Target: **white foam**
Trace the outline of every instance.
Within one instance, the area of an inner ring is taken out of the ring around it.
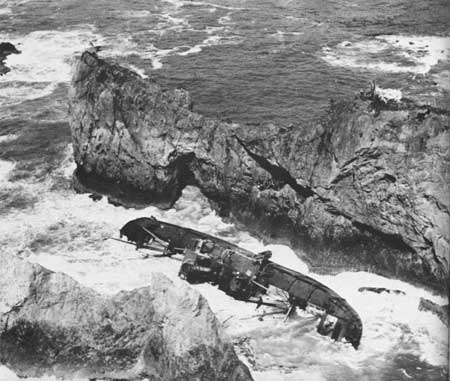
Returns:
[[[5,87],[0,89],[0,106],[10,106],[22,103],[26,101],[32,100],[47,96],[53,93],[57,86],[57,83],[41,83],[33,84],[12,82]]]
[[[95,33],[89,25],[81,28],[67,31],[37,31],[24,35],[0,35],[0,40],[8,41],[14,44],[21,52],[20,54],[11,54],[6,58],[5,63],[11,70],[0,78],[0,106],[9,106],[50,95],[56,88],[58,83],[69,82],[71,75],[71,66],[75,59],[75,55],[81,53],[84,49],[89,47],[89,43],[98,41],[101,37]]]
[[[215,35],[208,37],[198,44],[191,47],[187,50],[177,53],[180,56],[186,56],[192,54],[201,52],[204,49],[202,48],[218,45],[236,44],[240,42],[240,38],[231,36],[230,37]]]
[[[163,0],[164,2],[169,3],[175,7],[177,9],[183,6],[184,2],[181,0]]]
[[[0,8],[0,16],[4,15],[8,15],[12,13],[11,9],[9,8]]]
[[[162,0],[175,6],[175,8],[179,8],[183,6],[203,6],[221,9],[232,10],[243,10],[254,9],[252,8],[234,7],[217,4],[208,2],[195,1],[187,0],[189,1],[183,0]]]
[[[30,82],[35,83],[40,82],[53,83],[66,82],[70,80],[71,72],[71,64],[75,58],[76,54],[89,47],[90,42],[94,42],[98,40],[100,36],[94,33],[91,27],[87,26],[82,28],[66,31],[35,31],[23,36],[12,36],[2,35],[0,39],[9,41],[15,45],[21,52],[20,54],[13,54],[8,56],[5,63],[12,70],[0,78],[0,83],[5,82]]]
[[[187,27],[190,26],[190,25],[187,19],[180,17],[175,17],[168,12],[164,13],[163,13],[160,15],[157,16],[160,17],[171,24],[177,26],[183,26]]]
[[[137,66],[130,64],[126,64],[122,66],[128,67],[131,70],[137,73],[140,77],[145,79],[148,78],[148,75],[145,74],[145,70],[142,69],[137,67]]]
[[[0,143],[8,143],[13,141],[17,139],[19,136],[15,134],[6,134],[8,135],[4,135],[0,136]]]
[[[103,49],[99,54],[104,57],[131,56],[135,55],[141,58],[151,60],[153,69],[159,69],[163,67],[163,61],[165,57],[174,55],[185,56],[201,52],[206,47],[216,45],[239,43],[240,39],[235,36],[226,36],[229,31],[226,26],[213,27],[207,25],[205,29],[199,30],[192,28],[187,18],[179,16],[175,13],[168,11],[157,16],[162,20],[150,31],[161,36],[169,31],[173,31],[180,33],[187,31],[203,32],[209,35],[203,41],[193,46],[187,46],[183,45],[174,47],[169,49],[161,49],[150,43],[142,44],[135,41],[132,35],[128,34],[115,35],[114,37],[106,37],[102,38]],[[194,2],[189,2],[190,5],[199,5]],[[216,35],[222,31],[225,35]],[[170,2],[174,4],[180,3],[176,1]]]
[[[191,47],[187,50],[178,53],[179,56],[186,56],[192,54],[201,52],[203,47],[208,46],[204,44],[199,44],[192,47]]]
[[[136,55],[141,58],[151,60],[153,69],[159,69],[163,66],[162,61],[163,58],[177,52],[182,47],[175,47],[171,49],[160,49],[156,47],[151,43],[144,45],[139,45],[133,40],[131,35],[119,35],[112,39],[104,38],[104,48],[100,51],[100,56],[105,57],[116,57],[120,56],[124,57]]]
[[[322,50],[322,58],[331,65],[363,69],[368,70],[398,73],[427,74],[431,68],[441,61],[445,61],[449,59],[450,55],[450,37],[428,36],[411,36],[389,35],[386,36],[378,36],[371,40],[367,40],[355,42],[344,41],[333,48],[325,47]]]
[[[14,170],[15,166],[14,162],[4,160],[0,160],[0,186],[5,183],[8,182],[10,174]]]
[[[261,242],[220,219],[210,208],[208,202],[196,188],[187,187],[173,209],[162,211],[152,207],[138,210],[112,206],[104,199],[94,203],[86,194],[76,194],[69,191],[53,191],[51,178],[44,184],[26,184],[23,191],[41,195],[38,202],[29,211],[14,210],[3,216],[0,228],[0,244],[5,251],[20,255],[54,270],[67,273],[82,283],[103,293],[108,294],[147,285],[149,272],[162,271],[177,284],[186,284],[177,276],[180,262],[167,258],[143,258],[142,253],[135,250],[134,246],[107,239],[111,235],[116,237],[121,226],[130,219],[152,215],[162,220],[221,236],[253,251],[272,250],[274,261],[309,275],[332,288],[349,301],[362,318],[364,329],[360,350],[356,351],[348,344],[334,342],[315,332],[316,319],[299,311],[299,318],[283,323],[283,315],[267,315],[261,322],[257,317],[263,313],[272,311],[270,307],[262,307],[256,311],[254,305],[235,300],[209,284],[201,284],[193,286],[205,296],[220,321],[224,323],[226,333],[235,341],[247,340],[250,353],[257,369],[253,374],[256,380],[302,379],[308,375],[314,380],[329,379],[330,373],[342,379],[375,379],[399,353],[415,355],[431,364],[446,367],[447,341],[447,328],[431,313],[417,310],[420,296],[441,304],[446,300],[404,282],[363,272],[324,276],[310,273],[306,265],[289,247],[281,245],[264,246]],[[62,165],[53,175],[69,179],[74,166],[70,146]],[[363,286],[383,287],[403,290],[407,295],[364,293],[357,292]],[[245,358],[245,345],[240,343],[241,356]]]
[[[397,102],[399,102],[402,98],[402,93],[400,89],[384,88],[383,88],[377,86],[375,90],[375,92],[382,100],[386,101],[393,100]]]

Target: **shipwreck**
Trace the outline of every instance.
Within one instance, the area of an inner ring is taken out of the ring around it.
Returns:
[[[357,350],[362,336],[362,323],[358,314],[346,301],[331,289],[312,278],[271,261],[271,251],[254,253],[224,240],[195,230],[160,221],[153,217],[143,217],[128,222],[120,230],[120,237],[126,236],[127,242],[135,244],[137,249],[148,249],[159,252],[161,256],[183,255],[179,273],[180,277],[191,283],[207,282],[218,286],[220,290],[239,300],[256,303],[258,307],[264,305],[280,308],[286,319],[293,315],[296,308],[308,311],[320,316],[316,331],[337,341],[345,339]],[[272,303],[265,300],[270,287],[280,290],[285,296],[285,303]]]

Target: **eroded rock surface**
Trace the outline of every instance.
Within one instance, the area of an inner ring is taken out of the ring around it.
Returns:
[[[362,94],[354,99],[331,104],[329,112],[313,127],[276,128],[272,125],[250,127],[209,119],[192,111],[192,103],[188,93],[182,90],[164,90],[151,79],[145,80],[135,73],[100,59],[94,53],[85,52],[78,63],[71,95],[70,114],[78,181],[95,191],[104,193],[121,202],[150,203],[169,208],[177,199],[186,185],[196,185],[207,196],[222,215],[228,215],[271,241],[287,242],[301,253],[315,270],[331,272],[343,269],[363,269],[428,285],[441,291],[447,291],[450,222],[449,162],[450,138],[448,110],[423,106],[407,100],[396,102],[385,101],[373,94]]]
[[[32,264],[14,257],[0,254],[0,363],[8,366],[20,376],[39,376],[52,374],[63,377],[109,377],[115,379],[139,379],[146,377],[151,380],[252,380],[249,371],[238,359],[231,345],[221,338],[217,321],[204,298],[190,287],[180,287],[161,274],[149,274],[149,286],[116,294],[110,297],[101,295],[81,285],[67,275],[50,271],[37,264]]]

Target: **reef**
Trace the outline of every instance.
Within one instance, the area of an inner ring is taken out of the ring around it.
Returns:
[[[181,89],[164,89],[152,78],[144,79],[134,72],[102,59],[95,52],[87,51],[80,58],[73,78],[70,99],[70,121],[76,165],[76,181],[79,188],[108,195],[113,202],[131,205],[153,204],[168,209],[176,202],[185,186],[192,185],[200,189],[220,215],[229,217],[270,242],[288,243],[308,262],[313,271],[332,273],[344,270],[366,270],[428,286],[443,293],[448,291],[450,212],[449,172],[450,152],[449,110],[431,106],[412,99],[388,100],[378,95],[375,88],[347,100],[332,103],[325,115],[313,125],[281,127],[272,125],[246,126],[205,117],[195,112],[189,93]]]
[[[0,76],[5,74],[9,72],[10,70],[4,63],[4,61],[8,55],[13,54],[18,54],[22,53],[11,43],[7,42],[1,42],[0,45]]]
[[[0,254],[0,361],[21,377],[37,377],[52,375],[65,378],[101,378],[131,380],[146,378],[152,380],[252,380],[249,370],[238,358],[231,344],[222,336],[220,324],[204,299],[199,293],[188,286],[176,285],[164,275],[157,273],[149,274],[149,286],[119,293],[111,296],[103,295],[83,286],[67,275],[50,271],[39,265],[30,263],[10,255]]]

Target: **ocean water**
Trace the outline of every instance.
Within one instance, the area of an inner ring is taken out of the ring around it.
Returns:
[[[177,282],[178,262],[162,258],[145,258],[132,247],[108,239],[129,219],[148,215],[221,236],[250,249],[262,250],[265,246],[254,237],[219,218],[196,188],[187,188],[173,209],[164,211],[151,207],[140,210],[115,207],[103,199],[96,203],[85,194],[75,194],[70,179],[74,168],[67,115],[67,92],[75,57],[91,44],[102,45],[102,56],[113,58],[146,77],[155,77],[165,86],[182,87],[192,92],[196,110],[207,115],[250,124],[253,128],[262,123],[310,125],[324,112],[330,100],[349,96],[374,79],[388,96],[398,97],[427,83],[427,91],[444,97],[449,88],[450,58],[450,18],[448,0],[384,0],[300,1],[149,1],[68,1],[0,1],[0,41],[11,41],[23,52],[6,59],[11,72],[0,77],[0,243],[3,250],[69,275],[104,294],[145,285],[150,271],[162,271]],[[305,314],[284,324],[279,315],[267,315],[261,322],[253,305],[236,301],[209,285],[195,286],[208,300],[243,360],[248,363],[256,380],[444,380],[447,376],[448,343],[447,328],[431,313],[417,310],[421,296],[439,303],[448,303],[444,298],[409,284],[363,272],[324,276],[310,273],[306,265],[286,246],[272,245],[274,260],[313,276],[337,291],[357,310],[363,320],[364,331],[360,349],[356,351],[348,344],[334,342],[315,333],[315,319]],[[369,286],[402,289],[406,295],[358,293],[358,287]],[[14,373],[2,365],[0,369],[0,381],[19,380]]]

